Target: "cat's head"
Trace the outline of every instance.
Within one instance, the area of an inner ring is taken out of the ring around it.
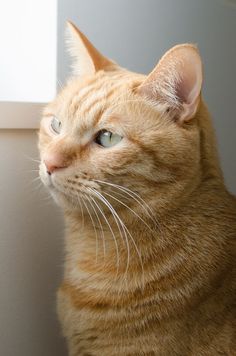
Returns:
[[[197,118],[202,80],[202,64],[197,48],[190,44],[178,45],[167,52],[148,76],[129,72],[100,54],[80,31],[73,25],[69,23],[70,39],[70,48],[74,59],[74,75],[52,103],[46,107],[40,127],[39,144],[41,157],[40,172],[42,181],[48,186],[56,200],[66,209],[80,209],[81,201],[85,205],[100,199],[106,207],[110,202],[114,206],[121,207],[122,196],[133,195],[133,201],[140,198],[150,201],[154,198],[164,204],[169,193],[180,195],[195,181],[199,171],[200,159],[200,132]]]

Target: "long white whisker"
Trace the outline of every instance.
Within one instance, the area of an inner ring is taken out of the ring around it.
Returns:
[[[95,182],[96,182],[108,185],[118,189],[122,191],[132,198],[138,203],[139,203],[146,212],[151,219],[155,224],[156,225],[158,225],[158,223],[153,212],[146,202],[136,193],[129,189],[123,186],[122,186],[112,183],[99,180],[95,180]],[[143,205],[140,204],[142,203]]]
[[[26,172],[35,172],[39,173],[39,169],[28,169],[30,170],[26,170]]]
[[[32,182],[30,183],[33,183],[37,181],[41,182],[42,184],[41,179],[38,175],[37,177],[36,177],[30,181]]]
[[[58,78],[57,77],[57,82],[59,89],[63,89],[63,85],[60,79]]]
[[[77,205],[78,201],[81,208],[81,203],[80,198],[78,192],[77,193],[77,200],[72,196],[71,195],[70,191],[68,187],[64,185],[65,192],[62,193],[71,197],[71,203],[73,207],[73,209],[77,209],[78,205],[78,203]]]
[[[98,257],[98,238],[97,231],[93,218],[89,209],[83,198],[81,197],[82,200],[85,206],[87,211],[88,211],[89,216],[92,223],[95,234],[96,240],[96,263],[97,265]],[[88,200],[88,198],[86,195],[86,199]]]
[[[80,207],[82,218],[82,227],[84,228],[85,223],[84,220],[84,213],[83,208],[80,197],[78,194],[78,200]]]
[[[38,183],[35,187],[34,185],[34,190],[35,192],[38,191],[38,190],[43,188],[44,187],[42,181],[40,180],[36,180],[38,181],[33,181],[31,182],[32,184],[36,182]]]
[[[128,239],[127,234],[124,228],[123,223],[113,206],[108,201],[104,196],[95,189],[93,189],[93,192],[98,195],[102,200],[105,205],[108,206],[108,207],[111,212],[116,223],[122,240],[123,242],[123,236],[122,232],[120,228],[120,224],[123,231],[125,239],[125,242],[127,250],[127,259],[126,268],[125,272],[124,277],[125,278],[127,274],[130,262],[130,252],[129,243]]]
[[[96,190],[97,195],[98,193],[100,197],[103,198],[105,204],[112,208],[115,213],[121,224],[128,234],[131,239],[132,242],[135,248],[135,249],[140,261],[142,269],[142,275],[143,277],[144,278],[144,270],[143,266],[142,257],[140,252],[137,246],[133,237],[130,232],[126,226],[120,218],[116,211],[115,210],[108,201],[102,194],[97,191]],[[143,279],[143,281],[145,280]]]
[[[69,195],[71,198],[70,203],[71,201],[72,206],[77,209],[79,206],[82,218],[82,227],[84,228],[85,223],[84,222],[84,211],[82,203],[82,198],[77,190],[75,191],[77,196],[77,200],[70,192],[70,190],[67,185],[63,185],[63,187],[65,190],[65,192],[62,192],[66,195]]]
[[[35,159],[25,154],[24,153],[24,157],[29,160],[37,163],[41,163],[42,162],[38,159]]]
[[[145,222],[146,221],[142,219],[136,212],[123,202],[117,198],[112,195],[108,193],[104,192],[104,194],[110,197],[121,204],[122,205],[124,206],[129,210],[141,221],[146,225],[144,226],[147,226],[150,231],[153,232],[149,225]]]
[[[119,264],[120,266],[119,255],[119,251],[118,246],[115,235],[111,226],[102,209],[97,203],[95,200],[93,200],[95,205],[96,205],[98,209],[104,218],[105,221],[108,226],[110,231],[111,231],[112,237],[114,241],[116,250],[117,260],[116,264],[117,266],[117,273],[118,275]],[[95,191],[91,188],[88,188],[88,190],[89,190],[96,194],[97,195]]]
[[[103,226],[102,227],[101,221],[96,210],[96,206],[94,206],[93,201],[94,203],[94,199],[90,196],[89,197],[89,202],[94,212],[100,227],[101,234],[103,243],[103,247],[104,261],[105,262],[106,249],[105,242],[105,238]]]

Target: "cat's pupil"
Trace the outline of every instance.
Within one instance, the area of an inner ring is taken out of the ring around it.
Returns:
[[[103,139],[105,138],[109,140],[110,141],[111,141],[112,133],[112,132],[104,130],[101,130],[98,134],[95,140],[99,145],[103,145]]]

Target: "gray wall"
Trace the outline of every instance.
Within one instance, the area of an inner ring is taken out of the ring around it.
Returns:
[[[61,279],[62,268],[63,234],[62,218],[59,211],[51,201],[37,178],[38,161],[31,161],[38,158],[37,137],[35,130],[0,130],[0,165],[1,169],[0,180],[0,289],[0,356],[61,356],[66,355],[64,342],[60,336],[59,325],[57,321],[55,302],[57,289]]]
[[[236,146],[236,124],[235,103],[236,91],[235,87],[236,79],[235,63],[236,59],[236,2],[232,0],[117,0],[59,0],[59,38],[58,43],[59,59],[58,70],[59,78],[63,83],[68,73],[68,58],[65,54],[63,41],[65,21],[69,19],[75,22],[80,28],[103,53],[117,61],[121,65],[135,71],[148,73],[166,50],[177,43],[189,42],[198,43],[203,59],[205,71],[204,84],[204,97],[213,116],[218,139],[221,159],[227,185],[232,192],[236,193],[236,161],[234,157]]]

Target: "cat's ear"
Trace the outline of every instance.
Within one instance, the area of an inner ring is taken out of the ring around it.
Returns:
[[[105,57],[98,51],[81,31],[72,23],[68,21],[67,24],[67,32],[66,34],[69,53],[70,53],[74,61],[72,65],[74,74],[82,76],[87,75],[91,75],[100,70],[111,70],[115,67],[115,63]]]
[[[202,64],[200,56],[196,46],[189,44],[182,44],[174,47],[165,54],[154,69],[147,77],[137,90],[154,104],[162,103],[173,115],[176,120],[180,123],[190,120],[196,113],[199,103],[202,84]]]

